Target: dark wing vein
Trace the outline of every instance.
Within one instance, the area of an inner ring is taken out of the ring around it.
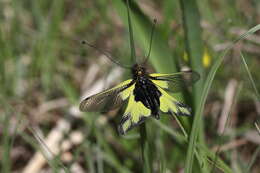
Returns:
[[[106,112],[115,108],[121,105],[123,101],[120,95],[121,92],[131,86],[133,83],[134,82],[130,81],[129,82],[123,85],[121,84],[117,85],[117,86],[110,89],[108,89],[100,93],[98,93],[87,98],[83,100],[80,104],[80,105],[79,109],[84,112]]]

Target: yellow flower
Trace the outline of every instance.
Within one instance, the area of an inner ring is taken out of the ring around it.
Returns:
[[[206,69],[207,68],[211,65],[211,59],[212,59],[208,52],[208,51],[205,47],[203,57],[202,59],[203,65]]]
[[[211,62],[212,58],[208,52],[207,48],[205,48],[203,53],[202,62],[203,66],[206,68],[208,68],[211,64]],[[186,63],[187,61],[188,63],[189,59],[187,52],[185,51],[183,55],[183,59]]]

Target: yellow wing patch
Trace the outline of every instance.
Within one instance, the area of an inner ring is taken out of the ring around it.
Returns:
[[[169,87],[168,81],[158,80],[152,80],[153,83],[162,88],[166,89],[170,88]],[[151,77],[156,77],[160,76],[161,78],[161,76],[170,75],[168,74],[154,73],[150,74]]]
[[[179,75],[183,73],[181,72],[178,72],[174,73],[155,73],[149,74],[150,76],[155,77],[161,77],[175,75]]]
[[[168,82],[167,81],[157,80],[152,80],[153,83],[162,88],[167,89],[169,88]]]
[[[124,90],[120,93],[121,98],[124,100],[126,100],[133,92],[135,85],[133,85],[128,88]],[[126,83],[128,82],[126,81],[125,81]],[[130,81],[131,83],[131,80]]]
[[[180,115],[189,116],[191,115],[191,111],[189,107],[184,104],[183,104],[179,102],[173,97],[170,95],[165,91],[162,88],[158,87],[158,88],[162,95],[161,94],[160,101],[160,110],[165,113],[171,113],[175,115]]]
[[[143,122],[145,118],[149,117],[151,114],[151,110],[147,108],[140,102],[136,102],[134,96],[133,91],[135,87],[135,85],[132,86],[123,91],[121,95],[122,99],[126,99],[129,97],[128,103],[124,114],[119,126],[119,133],[123,135],[124,134],[129,130],[134,127],[138,125]]]

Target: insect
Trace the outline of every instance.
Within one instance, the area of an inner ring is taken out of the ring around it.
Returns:
[[[180,102],[168,93],[171,92],[178,92],[182,90],[182,88],[195,82],[199,79],[199,74],[191,70],[167,74],[155,73],[149,74],[146,69],[145,66],[150,55],[154,28],[156,22],[155,20],[152,30],[148,56],[143,63],[135,63],[131,68],[132,78],[125,81],[112,88],[85,98],[80,104],[80,110],[86,112],[106,112],[122,105],[122,103],[126,103],[126,109],[119,124],[119,134],[123,135],[132,128],[144,122],[145,119],[149,117],[160,118],[160,112],[162,112],[177,115],[191,116],[191,109],[186,105]],[[129,2],[127,2],[128,26],[130,35],[131,57],[135,60],[135,48],[133,38],[133,34],[129,9]],[[113,60],[110,55],[106,52],[99,50],[111,60],[117,64],[120,65],[117,61]],[[86,42],[89,46],[97,48]]]

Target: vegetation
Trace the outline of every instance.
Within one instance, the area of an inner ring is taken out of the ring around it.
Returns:
[[[97,113],[81,113],[78,109],[80,101],[85,97],[112,86],[130,77],[130,72],[114,64],[93,48],[81,44],[81,40],[86,40],[102,50],[108,50],[116,60],[126,65],[131,65],[128,25],[125,1],[119,0],[73,1],[57,0],[53,1],[49,0],[2,0],[0,4],[0,150],[0,172],[57,172],[61,170],[68,172],[171,172],[200,173],[217,172],[256,173],[260,171],[259,159],[260,129],[260,93],[259,56],[260,34],[260,2],[256,0],[247,1],[239,0],[202,0],[198,1],[186,0],[173,1],[169,0],[159,1],[151,0],[131,1],[131,13],[135,43],[138,57],[145,57],[148,52],[150,36],[154,17],[157,21],[154,35],[149,70],[164,73],[180,71],[185,65],[200,73],[201,79],[193,87],[173,95],[192,107],[194,117],[175,117],[162,114],[160,120],[148,119],[140,129],[145,133],[140,136],[138,128],[133,129],[124,136],[119,135],[117,129],[123,110],[117,109],[105,114]]]

